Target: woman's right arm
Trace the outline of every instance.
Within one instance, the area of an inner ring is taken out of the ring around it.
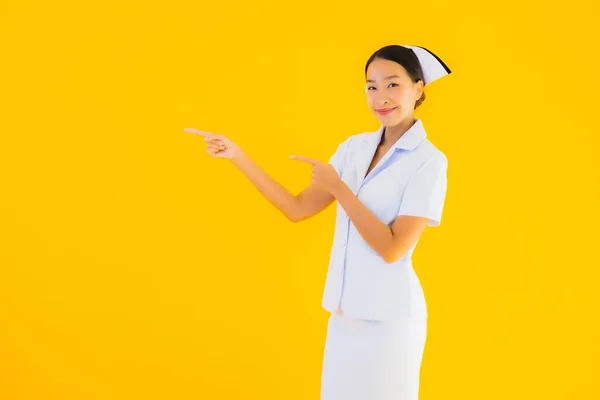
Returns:
[[[333,195],[315,185],[311,184],[297,195],[291,193],[269,175],[238,146],[224,135],[207,132],[192,128],[186,128],[185,131],[204,137],[207,147],[207,153],[216,158],[229,159],[250,181],[266,199],[292,222],[300,222],[317,214],[329,206],[335,199]]]
[[[319,213],[328,207],[335,199],[333,195],[313,184],[311,184],[297,195],[291,193],[274,179],[246,154],[240,150],[237,155],[231,159],[232,163],[240,170],[266,199],[292,222],[299,222],[309,218]]]

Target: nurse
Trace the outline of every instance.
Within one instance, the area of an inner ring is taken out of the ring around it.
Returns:
[[[424,86],[452,72],[445,63],[429,50],[418,46],[390,45],[377,50],[368,60],[365,67],[366,96],[368,105],[381,125],[376,131],[353,134],[342,142],[327,162],[300,155],[291,157],[308,165],[312,171],[312,183],[297,195],[291,193],[272,178],[232,141],[223,135],[186,128],[187,132],[202,135],[207,143],[207,151],[212,157],[229,159],[253,184],[265,198],[291,221],[298,222],[314,216],[335,202],[336,206],[335,230],[321,306],[331,313],[328,322],[321,381],[321,400],[418,400],[420,372],[427,331],[427,309],[423,289],[412,265],[412,254],[425,227],[440,225],[447,187],[447,158],[428,138],[423,122],[414,116],[414,110],[425,101]]]

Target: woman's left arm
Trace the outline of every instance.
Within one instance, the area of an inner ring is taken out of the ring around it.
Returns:
[[[397,217],[391,226],[387,225],[372,213],[357,197],[344,182],[340,180],[332,189],[332,193],[336,198],[361,236],[387,263],[391,263],[404,256],[416,241],[427,226],[430,219],[423,217],[401,215]]]
[[[302,156],[292,156],[292,158],[312,165],[312,182],[330,192],[338,201],[359,233],[369,246],[374,250],[388,263],[392,263],[405,255],[417,240],[428,225],[438,225],[441,218],[441,212],[446,190],[446,174],[447,161],[445,156],[432,158],[423,165],[411,178],[405,191],[399,213],[391,226],[384,223],[364,205],[340,177],[331,165],[314,159]]]

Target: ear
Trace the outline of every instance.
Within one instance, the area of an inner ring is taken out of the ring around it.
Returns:
[[[415,94],[415,98],[414,101],[417,102],[421,97],[423,93],[424,89],[424,82],[423,80],[419,80],[415,85],[415,90],[416,90]]]

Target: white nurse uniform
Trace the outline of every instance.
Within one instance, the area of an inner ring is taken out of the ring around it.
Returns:
[[[342,207],[338,203],[334,237],[322,303],[323,307],[330,312],[322,375],[322,400],[416,400],[419,386],[419,374],[426,335],[427,310],[423,291],[412,265],[412,255],[417,243],[400,259],[389,264],[367,244],[353,225]],[[330,161],[342,179],[368,208],[383,222],[390,225],[398,215],[407,215],[427,217],[431,226],[440,225],[447,184],[447,157],[428,140],[421,120],[417,119],[415,123],[395,144],[368,175],[364,177],[384,131],[383,127],[375,132],[353,135],[340,144]]]
[[[342,206],[338,202],[334,238],[322,301],[322,306],[331,313],[329,317],[322,372],[321,400],[418,400],[420,370],[427,332],[427,310],[424,293],[412,263],[412,255],[417,243],[401,258],[389,264],[368,245],[353,225]],[[329,161],[342,179],[365,206],[386,224],[391,225],[396,217],[403,215],[427,217],[431,226],[440,225],[446,194],[448,162],[446,156],[428,140],[422,121],[418,118],[411,128],[400,137],[369,174],[365,176],[384,132],[383,126],[376,131],[352,135],[340,144]],[[425,85],[451,72],[448,67],[435,55],[425,48],[414,46],[404,46],[411,48],[417,56],[422,67]]]

